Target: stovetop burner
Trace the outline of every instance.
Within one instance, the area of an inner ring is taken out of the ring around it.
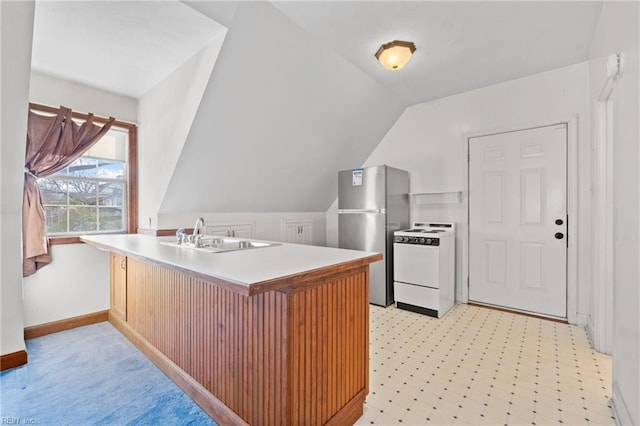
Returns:
[[[448,232],[447,230],[441,229],[425,229],[416,228],[412,229],[408,229],[400,232],[413,233],[439,233]]]
[[[444,238],[446,235],[454,233],[454,223],[442,223],[420,222],[416,222],[412,224],[412,228],[395,231],[394,235],[404,236],[409,236],[413,234],[424,234],[422,235],[416,235],[412,238],[432,237],[430,238]],[[437,234],[444,234],[441,236]]]

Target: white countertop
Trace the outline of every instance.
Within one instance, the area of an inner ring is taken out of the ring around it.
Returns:
[[[163,241],[174,241],[176,237],[160,237],[135,234],[125,235],[85,235],[80,237],[82,241],[100,248],[119,252],[174,266],[249,287],[262,282],[362,259],[379,255],[377,253],[297,244],[279,243],[274,246],[216,253],[210,253],[183,247],[159,244]]]

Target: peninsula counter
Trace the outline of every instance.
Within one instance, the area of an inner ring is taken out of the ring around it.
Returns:
[[[218,253],[211,253],[160,244],[168,238],[140,235],[96,235],[80,237],[84,242],[111,252],[111,292],[110,321],[214,419],[220,424],[289,425],[353,424],[362,414],[364,400],[368,392],[369,280],[369,264],[382,259],[382,254],[294,244],[282,244],[268,247]]]

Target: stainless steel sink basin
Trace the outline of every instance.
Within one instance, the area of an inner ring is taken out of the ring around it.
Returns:
[[[179,244],[176,242],[161,242],[161,244],[182,248],[186,248],[194,250],[216,253],[241,250],[256,248],[264,248],[280,244],[275,243],[252,240],[219,237],[213,236],[203,236],[197,246],[195,243],[185,243]]]

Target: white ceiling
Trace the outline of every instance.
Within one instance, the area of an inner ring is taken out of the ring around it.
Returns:
[[[384,1],[328,1],[308,2],[286,1],[272,3],[301,27],[314,35],[364,72],[398,95],[409,105],[431,100],[587,60],[602,5],[600,1],[537,1],[533,2],[513,1],[488,2],[484,1],[461,2],[447,1]],[[417,47],[414,57],[402,71],[391,71],[384,69],[373,56],[381,44],[396,39],[413,41]]]
[[[423,102],[586,60],[601,8],[601,1],[469,2],[441,1],[277,1],[271,3],[299,26],[317,38],[319,43],[334,50],[366,74],[380,83],[407,105]],[[32,67],[36,70],[117,93],[140,97],[225,29],[209,16],[230,27],[239,2],[191,1],[186,4],[178,1],[97,1],[63,2],[38,0],[36,6]],[[396,39],[414,41],[417,51],[408,66],[397,72],[384,70],[372,55],[381,44]]]
[[[601,8],[601,2],[379,2],[375,1],[333,2],[222,2],[218,1],[103,3],[89,1],[55,6],[38,2],[33,66],[41,72],[64,76],[107,90],[138,96],[176,68],[216,35],[215,21],[229,27],[181,151],[160,206],[159,213],[202,212],[324,211],[331,205],[337,195],[337,171],[362,165],[407,106],[587,60]],[[415,41],[418,49],[411,62],[400,72],[385,71],[372,57],[379,44],[395,39]],[[71,31],[75,19],[88,23]]]
[[[38,71],[112,92],[138,98],[165,78],[214,38],[224,33],[225,28],[181,2],[175,1],[129,1],[81,1],[63,2],[38,0],[35,8],[32,68]]]

